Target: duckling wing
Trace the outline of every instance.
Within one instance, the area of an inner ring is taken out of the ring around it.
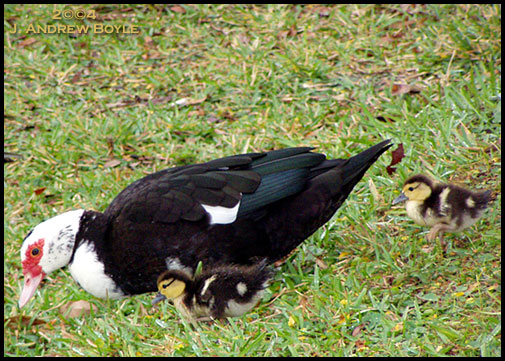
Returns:
[[[443,192],[442,190],[439,206],[437,210],[437,216],[441,218],[447,217],[450,216],[451,212],[451,206],[447,199],[447,195],[450,191],[450,189],[449,188],[445,188]]]

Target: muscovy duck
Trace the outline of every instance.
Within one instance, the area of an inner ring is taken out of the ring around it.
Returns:
[[[440,232],[440,241],[443,246],[443,232],[458,232],[474,224],[483,214],[491,198],[491,190],[475,192],[450,184],[443,184],[434,182],[429,177],[420,174],[409,177],[405,182],[401,194],[393,201],[393,205],[399,203],[406,201],[406,208],[407,214],[417,225],[432,227],[426,238],[430,241],[434,241]]]
[[[250,265],[265,259],[272,263],[284,258],[302,242],[330,219],[368,169],[391,145],[390,140],[386,140],[348,159],[327,160],[324,154],[314,153],[310,147],[289,148],[262,153],[251,153],[226,157],[199,164],[180,166],[160,171],[146,176],[129,185],[117,196],[103,213],[89,210],[73,210],[56,216],[36,226],[26,237],[21,248],[22,269],[25,279],[19,302],[20,307],[26,304],[43,278],[48,274],[67,265],[73,278],[88,292],[97,297],[116,299],[132,295],[157,291],[157,277],[167,269],[179,269],[191,277],[199,261],[205,265],[236,264]]]

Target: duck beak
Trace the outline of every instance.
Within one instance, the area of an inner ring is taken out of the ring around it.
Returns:
[[[159,292],[158,292],[155,297],[152,301],[152,306],[153,306],[162,301],[166,299],[166,297]]]
[[[25,274],[24,286],[20,296],[19,303],[19,307],[21,308],[28,302],[35,292],[38,286],[44,277],[46,275],[42,272],[35,276],[34,276],[29,273]]]
[[[393,200],[392,205],[394,205],[405,201],[408,200],[408,197],[402,192],[398,197]]]

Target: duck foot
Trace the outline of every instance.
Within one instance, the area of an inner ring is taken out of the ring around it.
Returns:
[[[431,242],[436,240],[437,236],[440,231],[439,240],[440,244],[443,251],[445,253],[447,248],[447,244],[444,240],[444,234],[442,234],[446,231],[451,231],[452,227],[446,224],[440,223],[441,224],[437,224],[431,228],[427,236],[427,240]]]

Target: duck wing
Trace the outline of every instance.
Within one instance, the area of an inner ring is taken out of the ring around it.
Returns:
[[[136,223],[174,223],[182,220],[197,222],[209,214],[211,223],[227,224],[232,222],[238,217],[245,217],[267,205],[296,193],[303,188],[310,172],[310,168],[322,162],[325,158],[324,154],[312,153],[308,147],[286,149],[264,153],[252,153],[222,158],[202,164],[172,168],[149,175],[131,184],[116,197],[105,212],[107,216],[114,218],[120,217]],[[226,212],[233,215],[226,217]],[[238,209],[233,209],[238,205]]]

